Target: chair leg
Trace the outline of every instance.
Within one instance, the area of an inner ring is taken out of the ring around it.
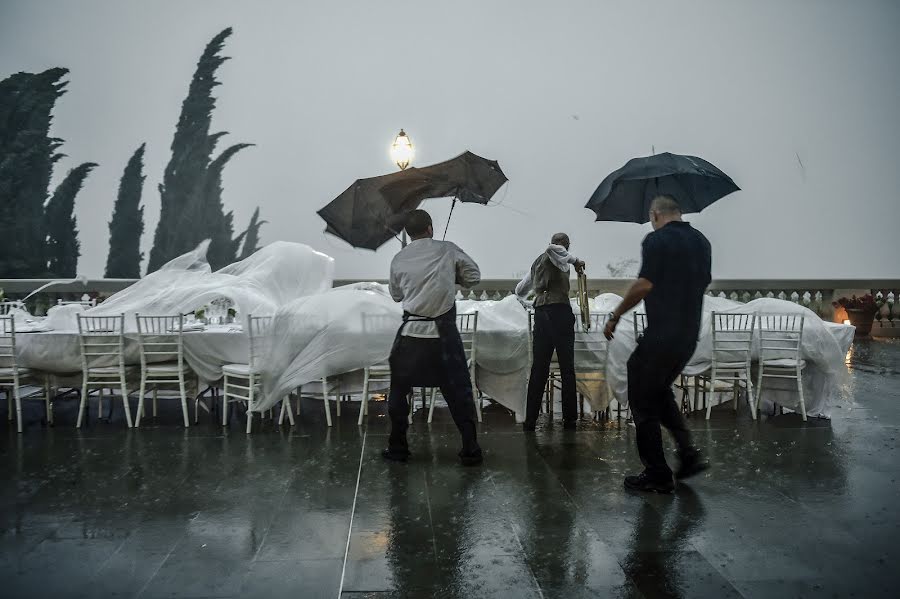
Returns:
[[[152,414],[154,418],[157,418],[158,412],[158,390],[155,386],[152,394]]]
[[[289,393],[283,400],[283,406],[286,402],[287,407],[286,411],[290,424],[293,428],[296,424],[291,403],[291,397]]]
[[[763,367],[760,362],[758,376],[758,381],[756,389],[756,404],[753,412],[759,412],[760,408],[762,391],[763,375]]]
[[[18,433],[23,433],[22,414],[21,398],[20,396],[19,381],[17,377],[14,377],[13,388],[15,399],[16,418],[17,424],[17,429]]]
[[[183,374],[179,376],[179,387],[181,398],[182,407],[184,424],[185,428],[189,428],[189,414],[187,400],[187,395],[186,386]]]
[[[802,380],[802,372],[798,368],[797,375],[797,379],[799,396],[800,404],[802,419],[804,422],[807,421],[807,415],[806,411]]]
[[[46,414],[47,418],[48,426],[53,426],[53,408],[51,396],[51,391],[52,391],[49,377],[45,377],[44,382],[45,389],[46,407]]]
[[[195,380],[194,393],[194,409],[195,415],[194,422],[196,426],[199,422],[199,408],[200,400],[199,381],[199,377]],[[210,409],[212,407],[214,399],[211,399]],[[211,397],[215,396],[211,393]]]
[[[85,412],[88,396],[88,388],[86,383],[84,383],[81,390],[81,396],[78,415],[76,423],[76,428],[81,428],[82,423]]]
[[[300,405],[302,397],[302,392],[301,394],[302,386],[297,388],[297,395],[298,399],[297,403],[296,414],[298,417],[300,414],[301,407]]]
[[[134,427],[138,428],[142,419],[145,415],[145,405],[146,383],[146,376],[142,374],[139,390],[138,404]]]
[[[123,406],[125,411],[126,423],[128,428],[132,428],[133,426],[129,403],[126,382],[123,376],[120,380],[120,387],[122,395]],[[112,406],[112,399],[111,404]]]
[[[364,371],[364,378],[362,390],[362,394],[358,420],[358,426],[362,426],[364,418],[366,414],[369,397],[368,390],[369,388],[370,372],[367,367]]]
[[[715,380],[710,378],[709,380],[703,379],[703,389],[702,393],[704,398],[704,404],[706,404],[706,420],[710,420],[712,405],[712,397],[708,403],[706,400],[707,386],[711,389],[712,396],[714,398]]]
[[[342,400],[341,402],[341,397],[340,393],[336,393],[336,414],[337,418],[341,418],[341,410],[342,412],[341,406]]]
[[[431,424],[433,420],[433,414],[436,401],[436,388],[432,388],[430,398],[428,415],[427,419],[427,423]]]
[[[752,381],[752,375],[748,368],[746,376],[746,386],[747,400],[748,406],[751,412],[751,416],[753,420],[757,420],[757,413],[756,408],[757,408],[754,397],[754,391]]]
[[[328,394],[327,379],[323,377],[322,381],[323,401],[325,409],[327,426],[330,427],[332,426],[332,421],[330,409],[329,405]]]
[[[222,424],[225,428],[228,424],[228,408],[229,386],[229,381],[228,376],[226,373],[223,378],[222,410]]]
[[[254,404],[254,392],[256,383],[254,373],[249,373],[248,384],[249,389],[248,391],[247,408],[246,419],[247,417],[246,431],[247,435],[251,433],[252,419]],[[261,421],[264,419],[262,414],[261,416]]]

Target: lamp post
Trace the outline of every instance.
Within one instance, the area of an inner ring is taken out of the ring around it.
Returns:
[[[400,170],[404,170],[410,165],[415,154],[414,147],[408,135],[402,128],[391,145],[390,153],[392,159]],[[407,237],[405,229],[402,232],[401,244],[404,248],[407,244]]]

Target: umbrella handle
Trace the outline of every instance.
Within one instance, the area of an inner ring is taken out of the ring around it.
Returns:
[[[446,240],[446,235],[449,227],[450,219],[452,218],[452,214],[454,209],[457,202],[457,198],[455,196],[454,198],[451,206],[451,210],[448,216],[448,219],[445,226],[445,232],[444,230],[443,240]]]

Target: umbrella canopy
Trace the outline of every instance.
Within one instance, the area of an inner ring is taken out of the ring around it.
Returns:
[[[467,151],[453,159],[423,168],[412,168],[382,176],[358,180],[330,203],[317,212],[327,223],[326,232],[341,238],[355,247],[375,250],[400,232],[405,223],[406,214],[415,209],[427,198],[452,197],[462,202],[486,204],[507,179],[496,161],[486,159]]]
[[[698,212],[725,196],[740,189],[726,174],[710,163],[698,157],[666,153],[646,157],[634,158],[605,178],[585,206],[596,213],[598,221],[613,221],[643,223],[648,222],[650,204],[657,195],[666,194],[675,198],[684,213]]]

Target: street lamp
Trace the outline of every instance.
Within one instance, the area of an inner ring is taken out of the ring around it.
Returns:
[[[401,171],[406,169],[410,164],[415,155],[414,148],[408,135],[401,129],[392,144],[390,151],[391,157]],[[405,227],[402,232],[401,243],[403,248],[407,245],[407,237]]]
[[[396,137],[391,147],[391,158],[401,170],[405,170],[410,164],[415,155],[414,148],[410,139],[402,128]]]

